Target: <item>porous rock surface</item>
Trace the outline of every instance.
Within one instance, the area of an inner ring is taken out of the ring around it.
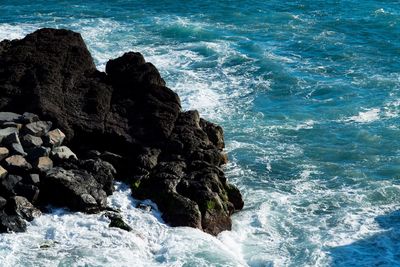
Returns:
[[[21,156],[35,166],[39,157],[50,157],[54,162],[54,167],[44,172],[37,168],[12,171],[23,178],[16,183],[29,184],[38,188],[39,192],[38,203],[45,204],[50,203],[88,212],[96,212],[105,208],[105,196],[112,193],[112,182],[114,177],[131,184],[133,196],[140,199],[150,199],[156,202],[166,222],[173,226],[189,226],[198,228],[215,235],[222,231],[231,229],[230,215],[244,206],[239,189],[227,182],[221,167],[228,159],[223,152],[224,144],[222,127],[200,118],[198,111],[182,111],[178,95],[168,88],[155,66],[145,60],[139,52],[129,52],[107,63],[105,73],[96,69],[91,56],[80,34],[67,30],[41,29],[20,40],[5,40],[0,43],[0,122],[0,139],[4,140],[8,136],[13,134],[5,146],[13,154]],[[15,222],[8,230],[15,230],[15,225],[23,225],[18,215],[0,207],[0,230],[15,217]],[[74,199],[68,202],[55,197],[54,188]],[[32,185],[32,174],[40,174],[40,183]],[[18,192],[12,190],[13,194],[0,196],[7,198],[5,207]],[[63,141],[69,147],[60,147]],[[4,148],[0,157],[6,157]]]

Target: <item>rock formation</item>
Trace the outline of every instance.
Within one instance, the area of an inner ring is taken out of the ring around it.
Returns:
[[[155,66],[147,62],[140,53],[129,52],[107,63],[105,73],[97,70],[80,34],[67,30],[41,29],[20,40],[0,41],[0,123],[2,128],[0,132],[0,159],[5,161],[0,169],[0,179],[15,185],[21,183],[25,186],[36,186],[40,205],[49,203],[87,212],[96,212],[106,207],[106,195],[112,193],[113,177],[130,184],[134,198],[154,200],[162,212],[166,222],[173,226],[189,226],[198,228],[214,235],[231,228],[230,214],[243,208],[242,198],[238,189],[227,182],[221,167],[228,159],[223,152],[224,144],[222,128],[201,118],[197,111],[182,112],[178,95],[167,87]],[[20,216],[7,206],[15,206],[13,197],[19,193],[8,195],[0,192],[0,228],[15,217],[15,225],[25,224]],[[21,181],[14,175],[22,175]],[[7,230],[16,230],[12,226]],[[68,146],[61,146],[63,142]]]

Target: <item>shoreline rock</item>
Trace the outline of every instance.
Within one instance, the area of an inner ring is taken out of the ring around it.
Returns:
[[[140,53],[129,52],[107,62],[105,73],[96,69],[91,56],[80,34],[67,30],[41,29],[20,40],[4,41],[0,42],[0,129],[1,146],[6,147],[11,155],[2,150],[0,157],[23,157],[31,167],[18,158],[21,166],[12,168],[12,172],[21,177],[21,187],[28,185],[34,186],[39,190],[38,205],[55,204],[87,212],[98,212],[106,208],[106,196],[112,194],[114,177],[130,184],[134,198],[153,200],[159,207],[166,222],[173,226],[188,226],[195,227],[214,235],[231,228],[230,215],[243,208],[242,196],[237,188],[227,182],[221,166],[227,162],[224,146],[223,130],[220,126],[202,119],[197,111],[182,111],[178,95],[168,88],[154,65],[146,61]],[[32,180],[37,178],[41,181],[33,185]],[[22,225],[16,219],[15,225]],[[40,176],[32,178],[32,174]]]

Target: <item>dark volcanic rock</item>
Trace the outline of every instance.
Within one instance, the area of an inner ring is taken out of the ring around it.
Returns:
[[[119,228],[126,231],[132,231],[132,229],[123,219],[121,215],[115,212],[106,212],[105,216],[108,217],[111,221],[108,227]]]
[[[5,211],[0,211],[0,233],[9,232],[22,232],[26,230],[26,223],[23,219],[16,215],[10,215],[4,212]]]
[[[106,192],[102,189],[102,185],[98,183],[92,175],[84,171],[78,170],[66,170],[56,167],[46,173],[46,174],[41,180],[41,195],[42,201],[59,206],[64,206],[70,208],[71,210],[82,211],[89,213],[97,212],[106,208],[107,204],[107,197]]]
[[[22,196],[26,198],[29,201],[34,204],[37,202],[39,195],[40,190],[39,189],[37,186],[30,184],[25,184],[21,182],[15,186],[15,191],[18,196]]]
[[[106,195],[111,195],[114,190],[113,181],[114,183],[114,176],[116,175],[116,171],[114,167],[109,163],[105,161],[103,161],[99,159],[93,160],[95,159],[89,159],[91,160],[87,160],[83,161],[81,167],[86,170],[93,175],[97,182],[103,186],[103,190],[108,194]]]
[[[15,190],[14,190],[17,184],[23,179],[21,176],[15,175],[9,175],[0,179],[0,194],[3,196],[12,196],[16,195]]]
[[[41,157],[47,157],[50,155],[51,149],[47,147],[40,146],[40,147],[29,148],[26,150],[28,154],[27,157],[28,160],[30,161],[34,161]]]
[[[21,113],[26,111],[35,113],[20,115],[3,114],[8,121],[27,124],[20,131],[36,136],[43,136],[46,145],[54,147],[51,155],[55,165],[59,164],[69,170],[54,168],[40,181],[41,201],[70,207],[71,209],[94,212],[105,208],[106,193],[112,193],[112,176],[130,183],[134,197],[154,200],[160,208],[166,221],[172,225],[196,227],[214,235],[231,228],[230,215],[243,207],[242,197],[236,187],[227,183],[224,173],[219,167],[228,160],[222,151],[224,144],[222,127],[200,118],[197,111],[181,112],[179,96],[167,87],[155,66],[147,62],[140,53],[130,52],[108,62],[105,73],[97,71],[90,55],[80,35],[69,30],[40,29],[20,40],[0,42],[0,110]],[[73,160],[61,153],[62,131],[66,136],[66,144],[79,155],[87,155],[88,150],[109,151],[104,153],[98,153],[85,163],[72,156]],[[32,163],[40,157],[47,156],[36,148],[26,148],[28,160]],[[14,126],[0,130],[0,140],[17,130]],[[33,114],[38,115],[61,130],[48,133],[50,126]],[[109,162],[113,168],[103,162]]]
[[[39,174],[32,173],[32,174],[27,175],[23,176],[23,183],[29,185],[39,185],[40,181],[40,177]]]
[[[24,197],[19,196],[15,196],[10,199],[7,204],[7,209],[9,209],[11,214],[14,213],[20,217],[28,221],[32,221],[35,218],[40,216],[41,214],[40,210],[36,208]]]

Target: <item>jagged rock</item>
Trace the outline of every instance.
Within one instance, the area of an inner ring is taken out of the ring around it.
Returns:
[[[200,126],[203,130],[207,134],[209,139],[218,149],[222,149],[225,147],[223,129],[219,126],[213,123],[207,121],[203,119],[200,119]]]
[[[50,148],[41,146],[42,147],[36,147],[27,149],[27,154],[28,152],[27,159],[32,162],[36,160],[41,157],[46,157],[50,156],[51,149]]]
[[[2,143],[7,144],[5,145],[9,145],[15,143],[20,143],[20,140],[18,135],[18,131],[16,131],[9,134],[9,135],[3,138]]]
[[[24,232],[26,229],[26,223],[23,219],[16,215],[10,215],[4,212],[5,211],[0,211],[0,233],[15,232]]]
[[[50,240],[45,241],[44,243],[40,244],[39,248],[42,249],[46,249],[51,248],[58,244],[59,244],[59,242]]]
[[[1,210],[6,206],[7,202],[8,201],[4,198],[0,196],[0,210]]]
[[[21,139],[21,143],[24,147],[29,148],[38,147],[42,146],[43,142],[41,138],[30,134],[25,134]]]
[[[60,129],[55,129],[53,130],[48,132],[44,137],[44,139],[46,146],[55,147],[60,146],[64,140],[66,136],[65,135]]]
[[[14,213],[21,218],[22,218],[28,221],[32,221],[35,218],[40,216],[41,214],[40,210],[36,208],[24,197],[18,196],[14,196],[16,197],[13,197],[8,201],[7,208],[10,211],[7,213]]]
[[[122,156],[117,154],[107,151],[103,153],[102,153],[100,157],[101,160],[111,163],[114,168],[116,169],[118,179],[126,180],[126,177],[130,176],[132,174],[131,169],[132,171],[132,167],[128,159],[128,158]]]
[[[51,121],[66,133],[67,145],[79,154],[88,150],[111,151],[107,156],[105,152],[97,157],[112,164],[117,171],[118,177],[131,184],[134,196],[143,199],[152,199],[159,207],[166,222],[176,226],[181,225],[196,227],[214,235],[231,227],[230,214],[242,208],[242,198],[236,187],[228,184],[223,172],[219,166],[227,162],[227,157],[222,151],[224,144],[222,128],[216,125],[201,119],[197,111],[182,112],[179,97],[167,87],[157,70],[151,63],[147,63],[141,54],[130,52],[106,63],[106,73],[97,71],[90,55],[80,35],[67,30],[41,29],[20,40],[3,43],[0,55],[0,109],[20,113],[27,111],[36,113]],[[103,188],[92,175],[85,172],[75,174],[74,168],[81,168],[81,164],[74,156],[75,160],[60,160],[59,164],[72,169],[65,171],[72,180],[84,180],[76,177],[85,177],[96,182],[99,188]],[[83,206],[93,207],[98,201],[90,194],[82,194],[75,196]],[[28,151],[27,159],[32,162],[32,151]],[[47,188],[49,182],[42,179],[41,184]],[[52,155],[55,163],[57,157]]]
[[[136,167],[142,168],[148,170],[152,169],[153,168],[157,165],[158,157],[161,152],[161,150],[159,149],[150,148],[146,147],[147,148],[143,148],[143,150],[136,158],[135,163]]]
[[[13,144],[9,145],[10,150],[10,154],[15,155],[20,155],[24,157],[28,155],[27,154],[24,150],[21,144],[19,143],[11,143]]]
[[[0,147],[0,161],[1,161],[6,158],[9,154],[9,150],[5,147]]]
[[[17,195],[25,197],[27,200],[34,204],[37,202],[39,195],[40,191],[38,187],[34,185],[30,184],[26,184],[19,182],[15,187],[15,189],[14,189]]]
[[[73,210],[82,211],[89,213],[97,212],[106,208],[107,204],[107,195],[102,188],[103,186],[97,182],[95,178],[90,174],[84,171],[78,170],[66,170],[56,167],[47,172],[45,176],[41,180],[41,198],[48,203],[59,206],[65,206]]]
[[[228,184],[226,187],[226,190],[229,201],[231,202],[236,210],[240,210],[243,209],[244,205],[244,201],[243,200],[240,192],[238,188],[232,185]]]
[[[0,179],[0,194],[7,197],[16,195],[14,188],[23,178],[21,176],[15,175],[8,175]]]
[[[8,173],[6,169],[4,169],[1,165],[0,168],[0,179],[2,179],[6,176],[7,176]]]
[[[103,185],[103,190],[108,194],[106,195],[111,195],[114,190],[114,186],[113,183],[115,174],[116,176],[116,171],[114,167],[109,163],[105,161],[103,161],[99,159],[89,159],[82,162],[82,168],[86,170],[93,175],[96,180],[99,184]]]
[[[121,215],[118,214],[113,212],[108,212],[104,214],[106,215],[105,216],[109,218],[111,221],[109,225],[109,227],[119,228],[123,230],[130,231],[132,231],[132,228],[126,223],[124,221]]]
[[[4,139],[10,135],[14,133],[18,133],[18,129],[13,127],[7,127],[9,128],[0,129],[0,142],[3,142],[3,138]]]
[[[2,128],[6,128],[10,127],[15,128],[19,130],[21,129],[23,125],[19,123],[11,122],[6,122],[2,123],[0,127]]]
[[[43,172],[45,172],[53,168],[53,161],[48,157],[39,157],[36,162],[35,167],[38,171]]]
[[[149,212],[153,209],[152,208],[150,205],[146,205],[142,203],[139,203],[136,207],[147,212]]]
[[[35,121],[37,122],[32,122],[28,124],[25,125],[23,129],[27,134],[30,134],[35,136],[40,137],[48,133],[52,126],[52,122],[50,121]]]
[[[28,124],[33,122],[37,122],[40,121],[39,116],[35,114],[27,112],[24,112],[20,118],[20,121],[24,124]]]
[[[71,150],[71,149],[65,146],[61,146],[59,147],[55,147],[51,152],[51,156],[57,160],[67,160],[71,158],[78,160],[76,159],[78,159],[76,155]]]
[[[27,176],[23,177],[26,184],[37,185],[40,183],[40,178],[39,174],[38,174],[32,173],[34,174],[25,175]]]
[[[8,170],[13,172],[18,173],[29,171],[31,168],[32,170],[32,165],[26,161],[26,160],[23,156],[19,155],[14,155],[5,159],[6,166]]]
[[[0,123],[9,122],[16,122],[20,120],[21,115],[11,112],[0,112]]]
[[[2,143],[8,146],[9,150],[10,150],[10,154],[16,155],[20,155],[25,156],[27,155],[24,150],[20,142],[19,135],[18,137],[18,132],[12,132],[7,136],[3,138]]]

